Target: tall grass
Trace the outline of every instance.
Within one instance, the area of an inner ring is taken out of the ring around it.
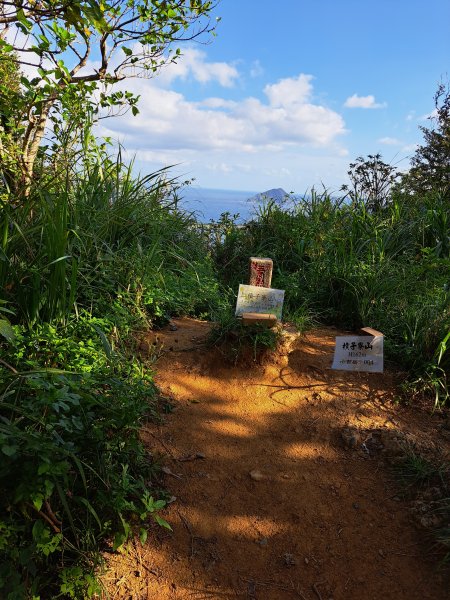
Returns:
[[[124,166],[120,156],[114,162],[101,154],[97,162],[89,161],[59,185],[37,185],[28,200],[16,204],[4,199],[0,207],[0,227],[2,242],[0,259],[0,284],[4,298],[16,312],[18,321],[26,321],[30,327],[41,321],[65,321],[73,311],[82,308],[94,309],[98,303],[109,302],[121,294],[147,304],[149,318],[165,311],[170,313],[172,300],[177,312],[208,312],[210,307],[204,293],[198,294],[206,277],[213,288],[213,270],[208,264],[205,245],[193,226],[193,216],[177,209],[173,194],[177,184],[164,169],[144,177],[134,176],[132,165]],[[181,292],[174,298],[170,297],[178,287]],[[183,286],[186,291],[184,304],[182,294]]]

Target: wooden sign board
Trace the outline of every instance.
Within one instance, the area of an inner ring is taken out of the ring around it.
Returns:
[[[370,336],[336,336],[336,342],[335,351],[332,369],[352,371],[379,372],[383,372],[383,343],[384,337],[381,335],[376,337]]]
[[[244,313],[263,313],[275,315],[278,320],[282,320],[281,319],[285,291],[283,290],[240,284],[238,294],[235,314],[238,316]]]

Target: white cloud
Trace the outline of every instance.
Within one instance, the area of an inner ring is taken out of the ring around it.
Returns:
[[[276,187],[280,187],[300,193],[308,191],[313,185],[320,186],[322,182],[331,191],[337,191],[343,182],[347,181],[348,160],[347,156],[340,156],[338,148],[334,147],[318,149],[312,152],[310,148],[289,148],[282,152],[261,151],[252,153],[241,151],[230,152],[226,149],[220,149],[209,152],[199,152],[195,150],[186,150],[172,149],[162,152],[158,150],[150,151],[137,148],[131,149],[125,154],[127,159],[135,158],[135,169],[143,173],[148,173],[164,166],[173,165],[170,171],[171,176],[177,176],[181,179],[195,178],[196,184],[202,187],[260,191]]]
[[[264,88],[264,92],[268,98],[271,106],[276,107],[292,107],[305,104],[310,98],[312,91],[312,87],[311,80],[314,78],[310,75],[301,74],[297,77],[288,78],[280,80],[277,84],[268,85]]]
[[[207,165],[207,169],[211,171],[216,172],[228,174],[233,172],[233,166],[227,163],[223,162],[219,163],[211,163]]]
[[[166,65],[159,73],[157,79],[160,85],[168,85],[176,79],[188,80],[191,76],[196,82],[203,83],[217,82],[224,87],[232,87],[239,75],[235,66],[224,62],[207,62],[205,53],[197,48],[186,48],[177,62]]]
[[[403,142],[395,138],[389,137],[383,137],[378,140],[379,143],[386,145],[394,146],[398,146],[402,145]]]
[[[216,109],[229,109],[234,108],[238,105],[235,101],[227,100],[217,97],[210,97],[196,103],[196,106],[201,107]]]
[[[429,113],[427,113],[423,115],[418,118],[418,121],[426,121],[431,119],[435,119],[438,115],[438,112],[436,108]]]
[[[402,147],[402,152],[409,153],[416,152],[414,151],[418,148],[418,144],[410,144]]]
[[[109,130],[108,135],[119,135],[126,147],[167,150],[174,149],[211,151],[225,149],[231,151],[258,152],[262,150],[279,151],[286,147],[299,145],[324,146],[332,144],[338,136],[345,132],[344,121],[340,115],[328,108],[309,101],[312,89],[311,76],[302,75],[264,87],[269,100],[268,104],[251,96],[238,101],[231,101],[217,97],[208,98],[201,102],[191,102],[180,93],[160,87],[160,81],[138,79],[126,81],[126,89],[141,95],[139,106],[140,113],[136,118],[128,114],[105,123]]]
[[[258,77],[264,74],[264,70],[259,60],[255,60],[254,62],[253,60],[252,66],[250,71],[250,75],[253,79],[254,78]]]
[[[137,168],[147,171],[170,165],[180,165],[174,169],[183,177],[202,177],[201,186],[250,189],[271,187],[269,181],[280,180],[279,186],[294,189],[310,186],[320,163],[331,178],[336,171],[345,175],[347,150],[339,142],[340,136],[346,132],[344,120],[341,115],[313,99],[313,76],[304,74],[268,83],[252,95],[238,95],[238,90],[233,90],[232,99],[221,91],[224,85],[238,80],[239,74],[234,66],[223,63],[209,63],[203,52],[190,50],[182,56],[178,65],[171,65],[161,71],[155,79],[129,79],[120,84],[122,88],[139,95],[139,115],[134,117],[130,114],[100,122],[98,134],[117,139],[127,150],[127,157],[135,156]],[[213,96],[192,100],[172,88],[183,89],[179,82],[190,79],[215,84]]]
[[[353,95],[347,98],[344,104],[345,107],[350,108],[376,109],[385,107],[388,105],[385,103],[376,103],[374,95],[362,96],[358,96],[357,94],[353,94]]]

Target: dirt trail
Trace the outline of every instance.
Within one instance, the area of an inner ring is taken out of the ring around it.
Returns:
[[[173,528],[173,534],[156,527],[145,546],[135,543],[124,556],[111,557],[108,577],[112,597],[132,599],[243,598],[278,600],[299,598],[304,600],[449,599],[448,582],[428,559],[426,546],[386,469],[385,453],[389,431],[402,430],[426,443],[435,443],[437,426],[433,418],[392,408],[393,384],[391,374],[354,374],[330,370],[336,330],[318,330],[297,338],[291,336],[283,353],[265,365],[230,366],[219,352],[202,345],[209,326],[203,322],[182,318],[157,336],[149,334],[142,347],[152,348],[163,343],[164,354],[157,363],[157,383],[174,404],[175,409],[162,426],[147,425],[142,434],[153,454],[165,454],[166,485],[176,499],[163,514]],[[343,443],[342,432],[348,426],[362,430],[362,438]],[[379,432],[363,446],[368,429]]]

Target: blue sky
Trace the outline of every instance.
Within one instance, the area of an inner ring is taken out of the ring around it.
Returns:
[[[433,96],[440,80],[450,81],[450,0],[365,0],[222,0],[213,14],[222,18],[212,43],[184,46],[178,65],[166,68],[153,80],[128,80],[126,87],[141,94],[140,113],[136,118],[130,114],[104,121],[99,131],[121,141],[130,156],[136,155],[136,166],[143,174],[167,165],[179,164],[173,172],[194,179],[200,188],[260,191],[275,187],[298,193],[323,185],[332,192],[345,182],[349,163],[359,156],[380,152],[385,161],[407,170],[409,157],[423,138],[418,126],[430,124],[425,118],[433,111]]]

